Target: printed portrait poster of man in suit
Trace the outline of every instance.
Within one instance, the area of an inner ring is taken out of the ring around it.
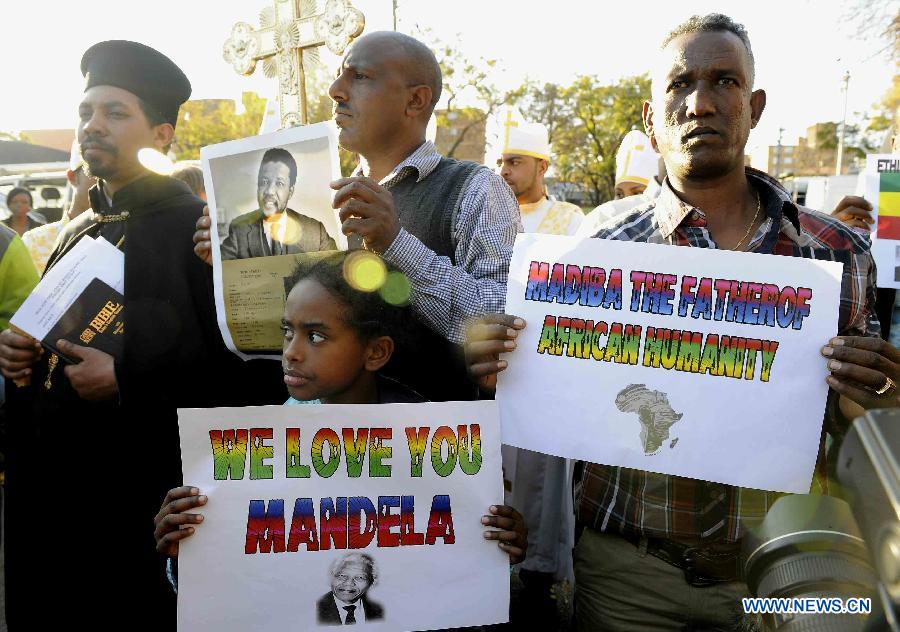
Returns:
[[[206,250],[194,252],[212,267],[217,321],[226,346],[244,359],[280,357],[283,339],[280,325],[286,297],[285,279],[292,277],[298,266],[321,257],[324,253],[347,249],[347,238],[342,232],[338,212],[334,209],[331,182],[341,177],[341,171],[336,128],[327,122],[297,126],[207,146],[201,148],[201,160],[208,205],[193,237],[195,245],[199,246],[198,237],[208,240]]]
[[[298,182],[298,164],[291,152],[281,147],[273,147],[264,153],[259,167],[256,196],[258,207],[237,217],[230,223],[227,236],[221,244],[221,256],[223,260],[228,260],[323,251],[336,249],[335,241],[331,238],[322,222],[288,207]]]
[[[317,620],[320,625],[353,625],[370,621],[379,621],[384,619],[384,609],[380,604],[367,598],[367,591],[377,582],[378,576],[377,568],[372,557],[363,553],[350,553],[333,562],[330,571],[331,591],[321,597],[317,603]]]

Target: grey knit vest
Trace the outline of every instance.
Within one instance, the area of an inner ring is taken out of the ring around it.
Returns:
[[[452,233],[465,192],[474,175],[485,167],[476,163],[441,157],[440,162],[431,173],[419,181],[411,174],[390,188],[401,226],[439,256],[446,256],[456,266]],[[417,321],[417,326],[407,333],[384,373],[412,388],[431,401],[470,400],[476,397],[477,391],[466,377],[462,349]],[[359,239],[354,235],[350,239],[351,248],[358,247]]]

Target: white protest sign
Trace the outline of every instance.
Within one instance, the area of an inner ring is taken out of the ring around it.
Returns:
[[[340,624],[338,606],[352,605],[357,625],[374,630],[424,630],[506,622],[508,617],[509,591],[508,557],[493,542],[484,538],[480,520],[492,504],[502,504],[499,418],[495,402],[455,402],[447,403],[365,405],[317,405],[179,410],[184,483],[197,487],[210,498],[201,511],[206,519],[179,548],[178,630],[250,631],[255,630],[308,630]],[[373,573],[360,569],[371,561]]]
[[[497,400],[500,405],[504,443],[566,457],[767,490],[807,493],[815,464],[827,391],[825,361],[818,350],[836,333],[842,265],[832,262],[675,246],[522,234],[517,239],[509,277],[506,312],[525,318],[527,325],[498,380]]]
[[[900,288],[900,154],[874,154],[867,156],[865,176],[865,198],[872,204],[876,223],[873,232],[872,253],[876,263],[877,273],[876,285],[880,288]]]

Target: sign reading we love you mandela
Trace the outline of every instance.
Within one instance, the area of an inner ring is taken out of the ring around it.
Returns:
[[[504,443],[566,457],[767,490],[807,493],[814,470],[827,394],[826,363],[819,350],[836,333],[842,268],[839,263],[770,255],[662,245],[527,234],[517,238],[509,277],[506,312],[525,318],[527,324],[498,379],[497,400],[500,405]]]
[[[254,631],[327,629],[349,623],[372,630],[430,630],[506,622],[509,615],[509,560],[493,540],[484,539],[481,517],[502,500],[499,417],[495,401],[414,404],[279,406],[179,411],[184,480],[208,496],[208,503],[200,509],[205,519],[180,546],[178,565],[178,630]]]

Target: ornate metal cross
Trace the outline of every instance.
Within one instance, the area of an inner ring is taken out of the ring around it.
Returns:
[[[304,61],[304,51],[311,53],[324,44],[336,55],[341,55],[353,39],[362,33],[365,25],[364,15],[347,0],[327,0],[323,11],[318,14],[315,0],[274,0],[274,6],[267,7],[260,13],[260,29],[255,29],[246,22],[237,22],[223,48],[224,59],[240,74],[249,75],[255,71],[257,61],[262,60],[264,73],[269,77],[277,77],[282,128],[307,123],[307,100]]]

